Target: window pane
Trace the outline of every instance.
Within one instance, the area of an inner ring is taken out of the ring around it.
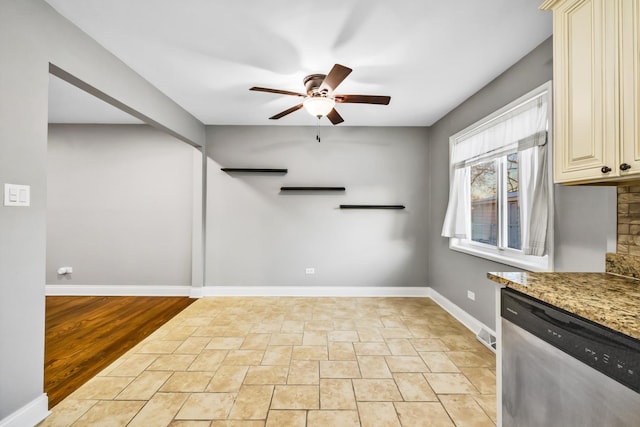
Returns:
[[[507,214],[508,236],[508,247],[514,249],[521,249],[520,207],[519,198],[519,173],[518,156],[516,152],[507,156]]]
[[[488,244],[496,246],[497,242],[498,215],[497,206],[497,185],[496,162],[491,161],[479,164],[471,167],[470,171],[471,219],[471,239],[474,241]]]

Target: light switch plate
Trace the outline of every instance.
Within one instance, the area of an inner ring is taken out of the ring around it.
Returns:
[[[30,206],[30,185],[21,185],[4,183],[4,206],[26,207]]]

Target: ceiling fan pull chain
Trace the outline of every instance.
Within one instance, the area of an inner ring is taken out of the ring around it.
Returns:
[[[318,116],[317,127],[317,133],[316,138],[317,142],[321,143],[320,132],[320,116]]]

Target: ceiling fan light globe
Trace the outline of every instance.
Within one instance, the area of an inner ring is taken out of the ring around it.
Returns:
[[[317,96],[313,97],[309,97],[304,100],[303,104],[305,108],[312,116],[316,117],[320,117],[325,116],[334,108],[335,104],[335,100],[331,98],[322,96]]]

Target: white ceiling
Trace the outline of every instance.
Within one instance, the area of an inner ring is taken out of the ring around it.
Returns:
[[[298,103],[300,98],[247,90],[253,85],[303,92],[302,77],[314,73],[327,73],[336,62],[354,69],[336,93],[388,95],[392,98],[389,106],[342,104],[336,108],[346,121],[339,126],[429,126],[485,85],[552,34],[551,13],[537,10],[542,0],[326,0],[315,2],[304,0],[256,0],[234,1],[196,0],[45,0],[54,8],[205,124],[262,125],[315,125],[316,119],[301,110],[276,121],[267,118]],[[62,104],[55,113],[64,122],[75,120]]]

